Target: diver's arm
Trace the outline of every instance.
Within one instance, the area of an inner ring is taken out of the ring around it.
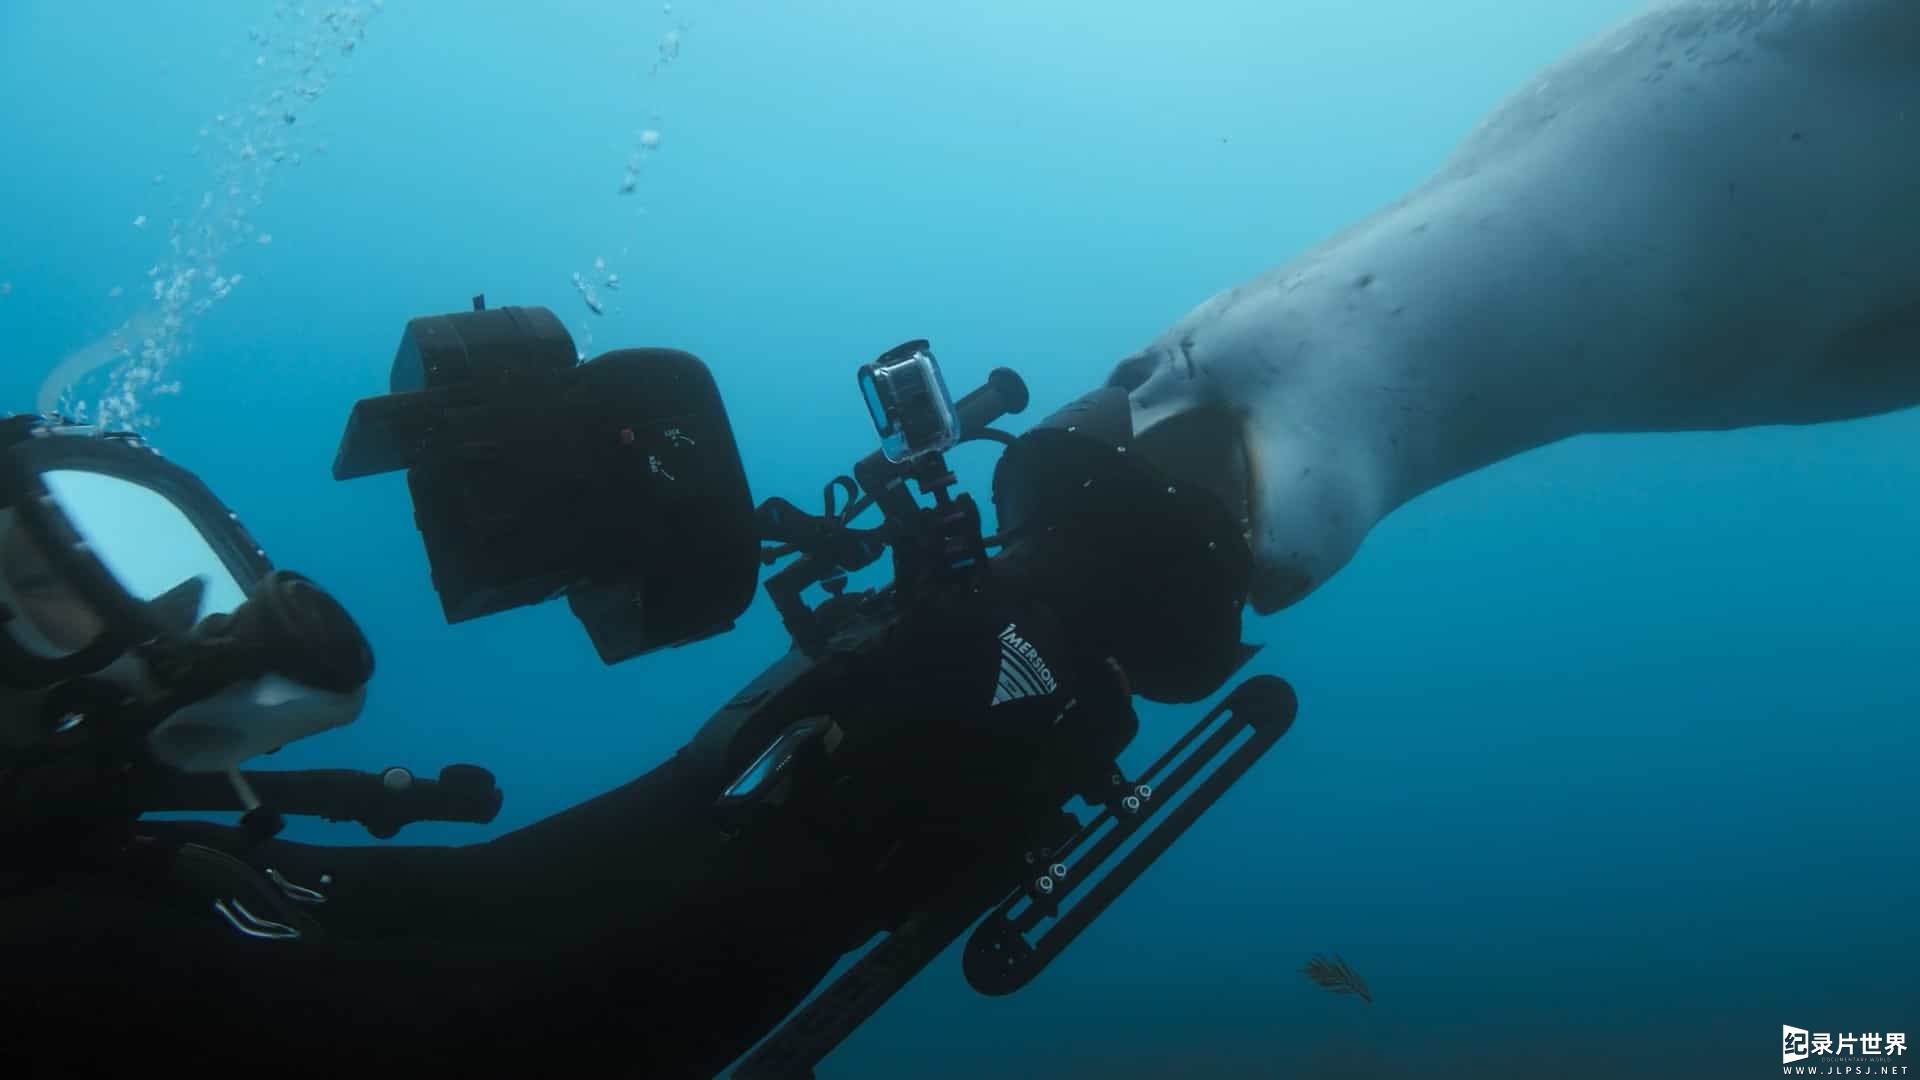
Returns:
[[[249,849],[245,831],[201,822],[145,822],[140,847],[0,904],[0,999],[26,1003],[9,1015],[27,1030],[51,1031],[66,1018],[106,1011],[125,1016],[124,1037],[151,1051],[239,1057],[252,1049],[241,1031],[313,1066],[373,1061],[486,1069],[514,1060],[535,1071],[542,1063],[626,1061],[654,1076],[710,1076],[776,1024],[874,924],[836,836],[778,817],[739,835],[722,829],[711,811],[734,754],[757,738],[724,709],[689,746],[637,780],[490,842],[463,846],[329,846],[270,840]],[[243,855],[230,876],[180,873],[158,853],[186,842]],[[220,1043],[205,1045],[205,1016],[225,1017]],[[51,1055],[59,1046],[50,1035],[26,1049]],[[275,937],[268,924],[300,929],[299,937]],[[322,903],[302,903],[293,890],[321,894]]]
[[[105,867],[0,902],[0,992],[14,1038],[0,1038],[0,1052],[79,1064],[116,1057],[124,1048],[232,1063],[272,1060],[277,1072],[387,1064],[496,1072],[626,1062],[645,1076],[711,1076],[793,1009],[850,945],[832,930],[848,898],[824,872],[832,860],[809,857],[807,835],[775,831],[727,840],[700,825],[712,788],[683,754],[593,802],[630,813],[616,835],[582,827],[532,832],[550,856],[523,866],[532,845],[337,847],[269,841],[248,856],[275,875],[196,873],[189,882],[162,867]],[[141,831],[156,841],[238,845],[242,834],[222,826],[168,822]],[[70,1046],[54,1033],[76,1018],[115,1016],[116,1043]],[[305,905],[278,891],[276,878],[324,893],[324,903]],[[298,928],[302,937],[275,937],[274,926]]]
[[[251,871],[180,882],[102,874],[0,905],[0,996],[32,998],[39,1020],[50,1024],[88,999],[130,1014],[129,1037],[178,1049],[202,1041],[187,1016],[218,1015],[276,1045],[296,1045],[308,1063],[353,1061],[366,1054],[472,1069],[514,1063],[631,1061],[646,1076],[708,1076],[745,1051],[798,1004],[844,954],[953,879],[954,861],[1005,848],[1028,804],[1018,799],[1030,768],[1049,765],[1035,740],[1050,737],[1078,666],[1041,612],[932,604],[844,666],[788,683],[773,712],[722,710],[684,750],[637,780],[490,842],[457,847],[324,846],[272,841],[243,852]],[[852,801],[798,800],[737,829],[715,815],[715,798],[784,719],[822,709],[844,727],[836,791]],[[1050,664],[1045,680],[994,706],[1003,625],[1013,623]],[[240,831],[191,823],[150,823],[141,832],[160,840],[244,849]],[[297,940],[257,936],[213,905],[240,899],[254,931],[269,923],[303,929]],[[322,893],[323,903],[303,903],[292,889]],[[33,989],[53,983],[67,990],[35,998]]]

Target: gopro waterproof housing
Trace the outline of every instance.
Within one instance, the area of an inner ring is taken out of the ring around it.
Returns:
[[[926,339],[903,343],[858,370],[857,377],[888,461],[899,464],[951,449],[959,441],[961,424],[942,374]]]
[[[394,360],[388,395],[361,400],[352,411],[332,471],[338,480],[404,469],[435,585],[450,624],[564,596],[606,664],[727,631],[752,600],[760,570],[758,532],[745,473],[717,386],[704,363],[690,353],[662,348],[618,349],[580,364],[575,345],[554,313],[542,307],[486,308],[478,297],[473,311],[410,320]]]

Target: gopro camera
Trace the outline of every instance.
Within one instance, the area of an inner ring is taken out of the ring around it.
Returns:
[[[887,460],[897,465],[953,448],[959,440],[960,424],[949,392],[927,339],[906,342],[859,369],[857,376]]]

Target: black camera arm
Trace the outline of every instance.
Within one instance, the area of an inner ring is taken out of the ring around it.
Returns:
[[[765,586],[796,645],[811,656],[822,650],[838,624],[832,614],[855,603],[844,596],[847,574],[865,568],[891,548],[895,556],[892,589],[899,601],[907,603],[924,584],[976,571],[985,565],[988,540],[983,534],[978,506],[969,494],[949,495],[956,478],[940,453],[932,453],[896,464],[877,449],[824,488],[822,515],[809,515],[785,499],[769,498],[755,510],[762,539],[777,545],[761,549],[764,566],[796,553],[801,557],[769,578]],[[1011,368],[994,368],[986,382],[954,403],[960,442],[988,439],[1010,444],[1012,437],[990,426],[1002,417],[1024,411],[1030,398],[1023,380]],[[875,528],[859,529],[850,524],[854,517],[877,504],[884,522]],[[818,608],[809,608],[800,596],[808,586],[821,583],[831,597]],[[908,484],[934,499],[933,506],[922,506]],[[836,509],[836,492],[845,492],[846,506]]]

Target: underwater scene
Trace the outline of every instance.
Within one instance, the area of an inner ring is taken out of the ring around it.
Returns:
[[[16,1076],[120,1074],[107,1061],[376,1075],[906,1078],[1562,1078],[1906,1075],[1920,982],[1920,5],[1906,0],[1034,0],[555,0],[551,2],[2,0],[0,14],[0,788],[1,1058]]]

